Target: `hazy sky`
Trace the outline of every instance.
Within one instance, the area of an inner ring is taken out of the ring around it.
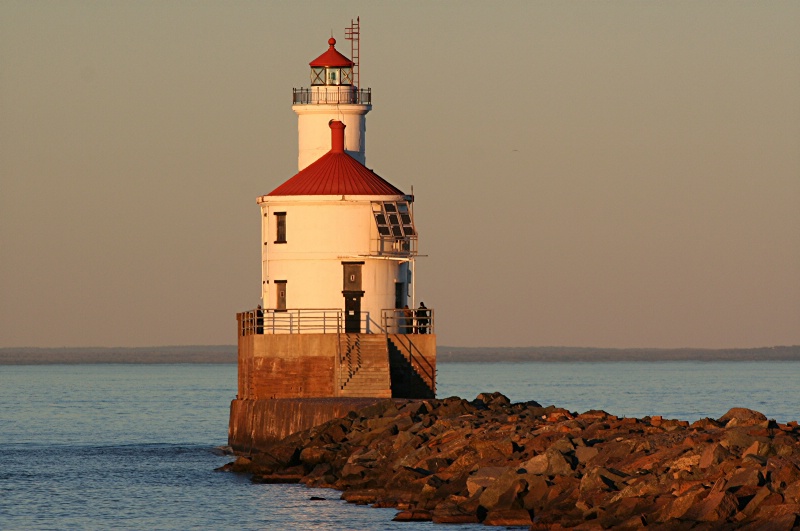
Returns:
[[[308,62],[324,51],[331,31],[349,56],[343,28],[358,14],[362,23],[362,87],[372,87],[374,107],[367,119],[367,165],[407,193],[414,186],[421,252],[430,256],[418,260],[417,297],[435,309],[440,346],[743,347],[800,344],[800,2],[355,2],[0,1],[0,346],[134,346],[235,343],[235,312],[255,307],[260,291],[259,197],[297,172],[296,116],[291,110],[291,88],[309,85]]]

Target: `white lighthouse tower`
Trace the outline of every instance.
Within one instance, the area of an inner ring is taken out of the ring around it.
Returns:
[[[293,89],[293,110],[298,116],[298,170],[302,170],[330,150],[330,136],[328,125],[331,120],[341,121],[348,128],[345,143],[345,151],[363,165],[365,161],[365,116],[371,109],[371,90],[357,87],[358,65],[335,49],[336,40],[332,36],[328,41],[329,49],[309,63],[310,67],[311,88]],[[357,28],[354,37],[356,43],[358,38]]]

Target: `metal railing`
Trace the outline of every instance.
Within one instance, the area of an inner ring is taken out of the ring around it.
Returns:
[[[344,311],[340,309],[290,309],[283,311],[271,309],[255,309],[237,314],[237,318],[239,325],[239,335],[243,336],[255,334],[345,333]],[[384,326],[371,317],[370,312],[362,312],[359,325],[359,333],[374,334],[387,333]]]
[[[293,104],[308,104],[312,105],[321,104],[371,104],[371,88],[359,89],[342,87],[342,89],[329,91],[324,89],[319,90],[315,89],[297,88],[293,88]]]
[[[344,389],[349,382],[361,367],[362,363],[360,344],[360,337],[357,335],[346,334],[340,337],[339,350],[339,389]]]
[[[380,256],[396,256],[401,257],[417,255],[417,236],[401,238],[382,236],[373,240],[373,245],[371,249],[371,253]]]
[[[435,329],[434,322],[434,312],[432,308],[421,308],[417,309],[396,309],[382,310],[381,320],[383,329],[388,333],[411,334],[433,334]]]
[[[379,333],[387,333],[384,327],[373,319],[371,317],[369,312],[363,312],[362,317],[363,326],[360,328],[368,334]]]
[[[344,328],[344,318],[342,309],[289,309],[284,311],[271,309],[255,309],[237,314],[237,319],[239,323],[239,332],[240,336],[258,334],[340,333]]]

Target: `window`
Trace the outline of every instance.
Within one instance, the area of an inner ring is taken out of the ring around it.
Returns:
[[[408,203],[404,202],[398,202],[397,205],[401,223],[403,227],[403,231],[406,236],[411,236],[415,235],[414,227],[412,218],[409,210]]]
[[[286,212],[275,212],[276,226],[276,238],[275,243],[287,243],[286,234]]]
[[[416,233],[411,212],[407,201],[372,202],[372,208],[378,232],[380,242],[379,253],[406,254],[415,250]]]
[[[321,67],[312,67],[311,72],[311,85],[325,85],[325,81],[324,76],[325,72],[325,68]]]
[[[411,214],[408,203],[404,201],[399,201],[395,202],[373,202],[372,207],[380,237],[393,237],[398,239],[402,239],[415,236],[416,235]]]

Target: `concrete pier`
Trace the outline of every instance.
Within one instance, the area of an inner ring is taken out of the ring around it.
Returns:
[[[346,416],[350,411],[354,411],[380,401],[380,398],[285,398],[281,399],[233,400],[231,406],[228,441],[234,452],[241,454],[252,454],[293,433],[305,430],[333,419]]]

